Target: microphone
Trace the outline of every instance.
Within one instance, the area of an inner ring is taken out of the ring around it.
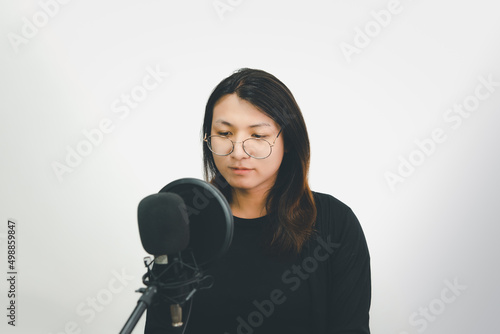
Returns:
[[[164,306],[170,306],[173,327],[183,326],[182,307],[198,290],[208,289],[213,285],[214,277],[203,273],[224,255],[229,248],[232,240],[234,224],[230,206],[223,194],[214,186],[202,180],[191,178],[184,178],[173,181],[162,188],[159,193],[148,196],[139,203],[138,212],[139,231],[142,245],[147,253],[154,255],[154,263],[144,258],[147,271],[142,280],[147,287],[137,290],[143,294],[136,307],[120,334],[130,334],[145,309],[157,301],[158,308],[150,311],[146,320],[145,334],[155,332],[157,328],[156,320],[147,320],[156,318],[155,312],[162,310]],[[191,300],[184,325],[188,325],[192,304]]]
[[[190,299],[197,290],[208,289],[213,285],[213,277],[202,273],[223,256],[230,246],[233,234],[233,216],[229,205],[223,194],[214,186],[202,180],[191,178],[184,178],[172,182],[163,187],[159,193],[148,196],[139,203],[138,212],[139,231],[142,245],[147,253],[154,255],[154,264],[145,260],[147,272],[142,279],[147,288],[137,289],[142,295],[120,334],[130,334],[146,309],[160,296],[160,302],[170,305],[173,327],[183,326],[181,305]],[[155,324],[146,320],[145,332],[155,331]],[[186,318],[186,327],[189,321],[190,309]]]
[[[177,253],[184,250],[188,245],[190,236],[189,225],[189,220],[184,201],[179,195],[168,192],[164,192],[147,196],[139,203],[138,210],[138,215],[139,231],[142,244],[147,253],[157,256],[162,255]]]
[[[179,287],[170,287],[178,282],[186,279],[186,273],[182,271],[183,267],[180,252],[187,248],[189,241],[189,221],[184,200],[177,194],[167,192],[150,195],[140,201],[138,208],[138,216],[139,230],[142,244],[145,250],[150,254],[154,255],[154,263],[152,271],[146,274],[145,278],[149,284],[158,285],[160,290],[173,290],[172,293],[176,293],[175,298],[185,295],[185,286],[181,283]],[[170,306],[172,322],[172,327],[179,327],[183,325],[182,318],[182,309],[179,303],[174,300]],[[169,264],[169,256],[174,259],[173,263]]]

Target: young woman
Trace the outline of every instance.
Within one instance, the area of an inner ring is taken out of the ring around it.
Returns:
[[[170,316],[167,305],[151,307],[147,314],[146,333],[218,333],[222,334],[301,333],[369,334],[369,312],[371,297],[370,258],[365,238],[359,222],[350,208],[330,195],[310,191],[307,178],[310,158],[308,134],[301,112],[292,94],[286,86],[274,76],[261,70],[241,69],[222,81],[213,91],[206,106],[203,128],[205,177],[224,194],[230,205],[234,218],[234,233],[231,246],[226,255],[208,271],[215,279],[213,287],[196,293],[187,327],[173,328],[170,323]]]

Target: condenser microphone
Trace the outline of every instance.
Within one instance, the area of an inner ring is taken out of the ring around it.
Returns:
[[[142,295],[120,334],[130,334],[139,320],[145,309],[158,302],[156,310],[161,310],[163,306],[170,305],[173,326],[182,325],[182,316],[180,306],[191,298],[196,291],[211,287],[215,278],[203,273],[223,256],[230,246],[233,234],[233,216],[229,205],[223,194],[214,186],[202,180],[191,178],[185,178],[171,182],[161,189],[159,193],[148,196],[139,203],[138,212],[139,231],[142,245],[146,252],[156,257],[151,270],[151,262],[145,261],[147,272],[143,277],[143,283],[148,287],[137,290]],[[146,319],[145,333],[157,332]],[[187,325],[189,318],[189,311],[185,320]]]
[[[189,242],[189,222],[185,204],[183,200],[179,195],[169,192],[154,194],[146,197],[139,203],[138,210],[138,219],[140,236],[143,247],[150,254],[154,255],[154,266],[151,274],[153,278],[151,283],[161,285],[182,281],[186,275],[182,271],[183,267],[176,263],[179,258],[178,253],[186,249]],[[172,326],[179,327],[183,325],[182,318],[182,308],[177,302],[170,305],[171,312]],[[172,293],[181,294],[184,292],[182,286],[168,291]],[[174,259],[174,263],[169,263],[169,258]]]
[[[230,247],[233,234],[233,216],[229,205],[222,192],[208,182],[192,178],[184,178],[169,183],[158,192],[145,198],[139,203],[138,216],[140,237],[144,249],[155,257],[153,265],[146,263],[147,272],[143,277],[143,283],[148,287],[142,295],[147,295],[148,290],[154,290],[151,295],[156,296],[148,300],[147,307],[154,305],[148,312],[145,329],[145,333],[154,333],[158,329],[148,319],[169,307],[173,327],[183,326],[181,308],[187,301],[191,301],[190,308],[193,304],[191,299],[196,291],[210,288],[216,278],[204,272],[220,259]],[[166,320],[164,325],[170,326],[167,321],[169,313],[160,315]],[[133,328],[139,316],[133,315],[135,323],[127,328]],[[189,322],[189,311],[184,322]],[[167,333],[169,328],[162,327]]]
[[[188,245],[190,237],[189,224],[189,220],[184,201],[180,196],[174,193],[165,192],[147,196],[139,203],[138,210],[138,220],[140,237],[143,247],[147,253],[157,256],[177,253],[184,250]]]

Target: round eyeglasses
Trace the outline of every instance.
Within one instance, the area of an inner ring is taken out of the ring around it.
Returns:
[[[244,152],[251,157],[257,159],[264,159],[270,156],[272,152],[272,148],[281,132],[281,129],[277,135],[272,144],[266,140],[262,138],[249,138],[243,141],[239,142],[234,142],[229,138],[225,136],[219,135],[214,135],[208,136],[205,134],[204,140],[207,144],[210,151],[217,155],[222,156],[226,156],[231,154],[234,150],[234,144],[241,143],[243,148]]]

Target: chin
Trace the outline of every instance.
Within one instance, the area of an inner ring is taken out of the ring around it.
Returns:
[[[232,178],[228,179],[226,179],[232,188],[240,189],[244,190],[248,190],[254,188],[256,185],[255,181],[238,179]]]
[[[269,183],[265,180],[247,179],[243,179],[233,178],[228,180],[228,182],[233,189],[236,189],[246,191],[257,190],[261,190],[266,187],[266,190],[270,189],[273,185],[273,183]]]

